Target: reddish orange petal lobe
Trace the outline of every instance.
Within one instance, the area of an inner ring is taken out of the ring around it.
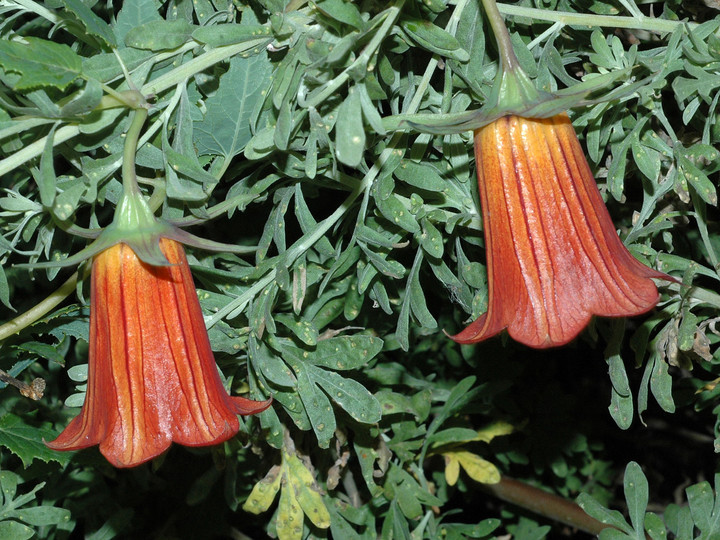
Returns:
[[[653,308],[659,300],[657,288],[651,278],[670,279],[667,275],[647,267],[633,257],[618,238],[574,130],[566,114],[546,119],[535,119],[506,116],[476,131],[474,141],[486,244],[489,293],[489,310],[452,339],[463,344],[476,343],[507,329],[512,338],[531,347],[542,348],[565,345],[579,334],[593,315],[613,317],[638,315]]]
[[[243,398],[229,396],[222,384],[211,349],[201,310],[183,248],[175,241],[162,238],[161,249],[173,266],[155,267],[142,263],[127,244],[117,244],[96,256],[92,270],[88,388],[85,402],[80,413],[55,440],[46,444],[55,450],[76,450],[99,444],[101,453],[116,467],[133,467],[158,456],[173,442],[189,446],[213,445],[231,438],[239,429],[238,414],[255,414],[268,408],[271,401],[258,402]]]

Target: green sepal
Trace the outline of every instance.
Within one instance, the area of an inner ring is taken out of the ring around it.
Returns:
[[[627,68],[593,77],[576,85],[550,93],[538,90],[536,100],[527,102],[521,98],[512,105],[503,104],[487,105],[480,109],[458,113],[397,115],[383,119],[383,125],[387,131],[396,131],[410,128],[416,131],[438,135],[455,134],[478,129],[508,115],[514,115],[529,118],[546,118],[554,116],[574,107],[583,106],[620,99],[631,94],[651,80],[652,76],[614,89],[599,98],[589,98],[592,94],[621,78],[628,76],[632,68]],[[498,103],[489,99],[489,103]]]
[[[116,209],[113,222],[101,232],[93,242],[81,251],[62,260],[37,263],[28,263],[16,265],[17,267],[37,269],[74,266],[119,243],[127,244],[143,262],[152,266],[172,266],[160,249],[160,238],[166,238],[205,250],[221,252],[246,253],[255,251],[257,247],[234,246],[200,238],[185,231],[164,220],[155,217],[147,202],[140,193],[124,193]]]

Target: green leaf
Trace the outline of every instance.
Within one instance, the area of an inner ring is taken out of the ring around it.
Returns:
[[[667,412],[671,413],[675,412],[675,406],[672,395],[672,378],[668,372],[668,365],[666,361],[657,354],[654,353],[650,361],[654,361],[652,373],[650,380],[650,388],[658,404]]]
[[[207,25],[196,29],[192,33],[192,37],[199,42],[204,43],[213,47],[218,47],[255,40],[262,37],[271,37],[271,30],[269,26],[262,25],[228,24]]]
[[[55,461],[63,465],[68,463],[73,454],[68,452],[60,452],[49,449],[43,442],[53,440],[57,437],[58,433],[53,430],[28,426],[23,419],[13,414],[5,414],[0,419],[0,444],[19,457],[22,461],[25,467],[30,465],[35,458],[45,462]]]
[[[443,243],[443,237],[441,233],[429,219],[423,218],[421,221],[422,232],[418,237],[419,242],[427,254],[431,257],[438,259],[442,257],[444,248]]]
[[[207,101],[206,106],[208,112],[203,119],[194,123],[195,143],[199,155],[218,155],[229,159],[242,152],[251,137],[251,115],[258,102],[264,99],[264,94],[269,86],[272,72],[272,67],[265,53],[244,58],[234,56],[230,62],[230,69],[221,77],[218,89]]]
[[[432,329],[437,328],[437,322],[428,309],[425,298],[425,294],[419,280],[419,271],[423,259],[421,250],[418,249],[415,260],[411,269],[406,292],[409,298],[411,309],[414,316],[422,327]]]
[[[648,500],[648,485],[647,480],[640,467],[636,462],[631,461],[626,467],[624,478],[624,491],[628,508],[628,512],[632,524],[637,534],[641,535],[644,530],[644,518]]]
[[[115,37],[111,28],[108,24],[98,16],[87,6],[81,0],[63,0],[64,8],[73,14],[84,27],[87,33],[99,38],[106,45],[110,47],[116,47]]]
[[[46,86],[50,86],[64,89],[81,74],[82,68],[81,58],[69,46],[34,37],[25,37],[26,43],[16,41],[0,40],[0,64],[6,71],[19,73],[20,77],[14,85],[15,90],[23,90]]]
[[[610,510],[601,505],[600,503],[587,493],[581,493],[576,500],[577,504],[589,515],[604,524],[609,525],[629,534],[633,533],[633,529],[629,526],[620,512],[616,510]]]
[[[39,506],[37,507],[18,509],[13,512],[17,518],[30,525],[38,527],[55,525],[69,521],[71,517],[70,510],[48,506]]]
[[[319,367],[324,367],[336,370],[345,370],[356,369],[365,365],[382,350],[383,340],[376,337],[364,335],[336,337],[319,341],[315,350],[306,360]]]
[[[131,29],[125,36],[125,44],[130,47],[155,51],[159,51],[178,48],[190,39],[194,26],[182,19],[172,21],[158,20]]]
[[[606,362],[608,363],[610,379],[612,384],[611,403],[609,407],[610,412],[617,425],[622,429],[627,429],[631,424],[633,419],[634,409],[633,399],[624,363],[619,353],[624,332],[624,322],[620,320],[613,321],[612,334],[605,352]]]
[[[336,424],[335,415],[328,397],[316,386],[314,378],[311,374],[309,366],[299,362],[291,364],[297,377],[297,390],[309,418],[318,441],[318,445],[322,448],[328,448],[330,441],[334,435]]]
[[[117,16],[117,21],[113,28],[116,38],[118,44],[124,47],[126,35],[132,30],[148,23],[153,22],[159,22],[164,20],[158,12],[160,6],[160,2],[156,0],[134,0],[129,2],[123,2],[122,7]]]
[[[342,407],[350,416],[359,422],[369,424],[378,422],[382,414],[379,402],[366,388],[356,381],[343,377],[336,373],[308,365],[307,369],[313,381],[323,388],[332,400]]]
[[[275,320],[287,328],[306,345],[314,346],[317,342],[318,336],[318,331],[311,322],[302,319],[296,316],[289,314],[276,314]]]
[[[35,536],[35,531],[31,528],[21,523],[13,521],[2,521],[0,524],[0,538],[7,540],[24,540],[29,539]]]
[[[99,105],[103,96],[103,91],[100,82],[94,79],[89,79],[82,91],[78,93],[68,102],[60,108],[59,115],[64,118],[69,118],[77,116],[81,116],[91,112]]]
[[[40,168],[36,178],[40,194],[40,202],[47,208],[52,207],[56,194],[56,177],[54,167],[54,159],[53,154],[54,142],[53,144],[55,131],[58,125],[54,124],[51,128],[47,136],[43,152],[40,159]]]
[[[720,532],[720,497],[717,493],[713,493],[713,489],[708,482],[701,482],[687,488],[686,492],[691,513],[696,526],[700,529],[701,534],[698,538],[702,540],[711,540],[717,537]],[[720,485],[720,475],[716,475],[714,480],[716,488]]]
[[[412,40],[417,43],[420,47],[437,54],[460,62],[465,62],[470,59],[470,55],[460,44],[457,39],[446,31],[426,20],[414,19],[402,21],[402,27]]]
[[[335,125],[335,136],[336,154],[339,161],[351,167],[356,167],[360,165],[365,148],[366,135],[362,121],[362,106],[359,92],[351,88],[348,96],[343,102],[339,108],[337,121]]]
[[[425,190],[440,193],[445,192],[448,188],[449,181],[442,178],[435,167],[429,164],[419,163],[409,160],[402,160],[401,165],[394,170],[394,175],[400,180],[414,187]]]
[[[420,227],[417,222],[416,218],[410,212],[399,199],[396,194],[393,194],[386,199],[376,196],[374,198],[379,211],[387,220],[401,228],[411,233],[416,233],[420,231]]]
[[[20,350],[36,355],[54,362],[60,365],[64,365],[64,355],[58,349],[57,345],[52,345],[45,343],[34,341],[26,341],[16,346]]]
[[[323,14],[335,20],[354,27],[359,30],[363,29],[365,24],[357,7],[351,2],[340,0],[323,0],[323,1],[315,3],[315,7]]]
[[[10,291],[6,273],[4,267],[0,267],[0,302],[8,308],[14,311],[10,298]]]
[[[478,95],[482,95],[481,86],[486,76],[484,72],[485,46],[485,34],[483,26],[483,17],[480,11],[480,2],[468,2],[465,7],[458,23],[455,36],[469,54],[468,62],[459,62],[453,59],[449,63],[453,71],[459,75]]]
[[[123,75],[122,68],[115,54],[111,53],[102,53],[94,56],[82,59],[82,70],[87,76],[102,82],[106,82]],[[153,53],[149,51],[141,50],[130,48],[124,48],[117,51],[117,53],[129,71],[133,71],[149,59]]]
[[[52,210],[59,220],[64,221],[68,220],[75,212],[77,210],[80,200],[88,188],[82,183],[74,183],[55,197],[54,204]]]

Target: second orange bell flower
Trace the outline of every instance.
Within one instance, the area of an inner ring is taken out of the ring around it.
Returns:
[[[637,315],[652,309],[660,298],[652,278],[668,279],[667,275],[646,266],[633,257],[618,237],[568,116],[563,113],[549,118],[526,118],[514,115],[504,116],[474,131],[475,153],[486,243],[489,296],[488,311],[451,339],[464,344],[479,342],[506,329],[512,338],[531,347],[544,348],[566,344],[579,334],[593,315],[616,317]]]
[[[118,243],[96,255],[93,262],[91,285],[90,340],[88,385],[86,399],[81,412],[48,447],[58,450],[76,450],[99,444],[100,451],[115,467],[133,467],[158,456],[174,442],[189,446],[203,446],[217,444],[234,436],[239,429],[238,414],[257,414],[270,406],[271,400],[260,402],[228,395],[217,370],[190,270],[181,243],[160,237],[160,247],[170,266],[152,266],[141,261],[126,243]]]

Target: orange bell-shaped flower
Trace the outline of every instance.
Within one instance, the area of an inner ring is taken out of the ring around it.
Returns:
[[[126,243],[118,243],[95,256],[92,269],[89,366],[87,396],[81,412],[54,441],[46,444],[55,450],[77,450],[98,444],[103,455],[116,467],[133,467],[158,456],[174,442],[189,446],[204,446],[220,443],[234,436],[239,429],[238,414],[256,414],[269,407],[271,400],[259,402],[240,397],[231,397],[224,388],[215,363],[190,270],[181,244],[168,238],[160,238],[160,248],[171,266],[152,266],[142,262]]]
[[[489,300],[488,311],[451,339],[463,344],[476,343],[507,329],[512,338],[531,347],[543,348],[563,345],[575,338],[594,315],[613,317],[638,315],[653,308],[659,300],[657,288],[651,278],[670,279],[667,275],[649,268],[633,257],[618,238],[574,130],[567,115],[563,113],[549,118],[528,118],[512,115],[502,117],[474,131],[475,151],[487,254]]]

